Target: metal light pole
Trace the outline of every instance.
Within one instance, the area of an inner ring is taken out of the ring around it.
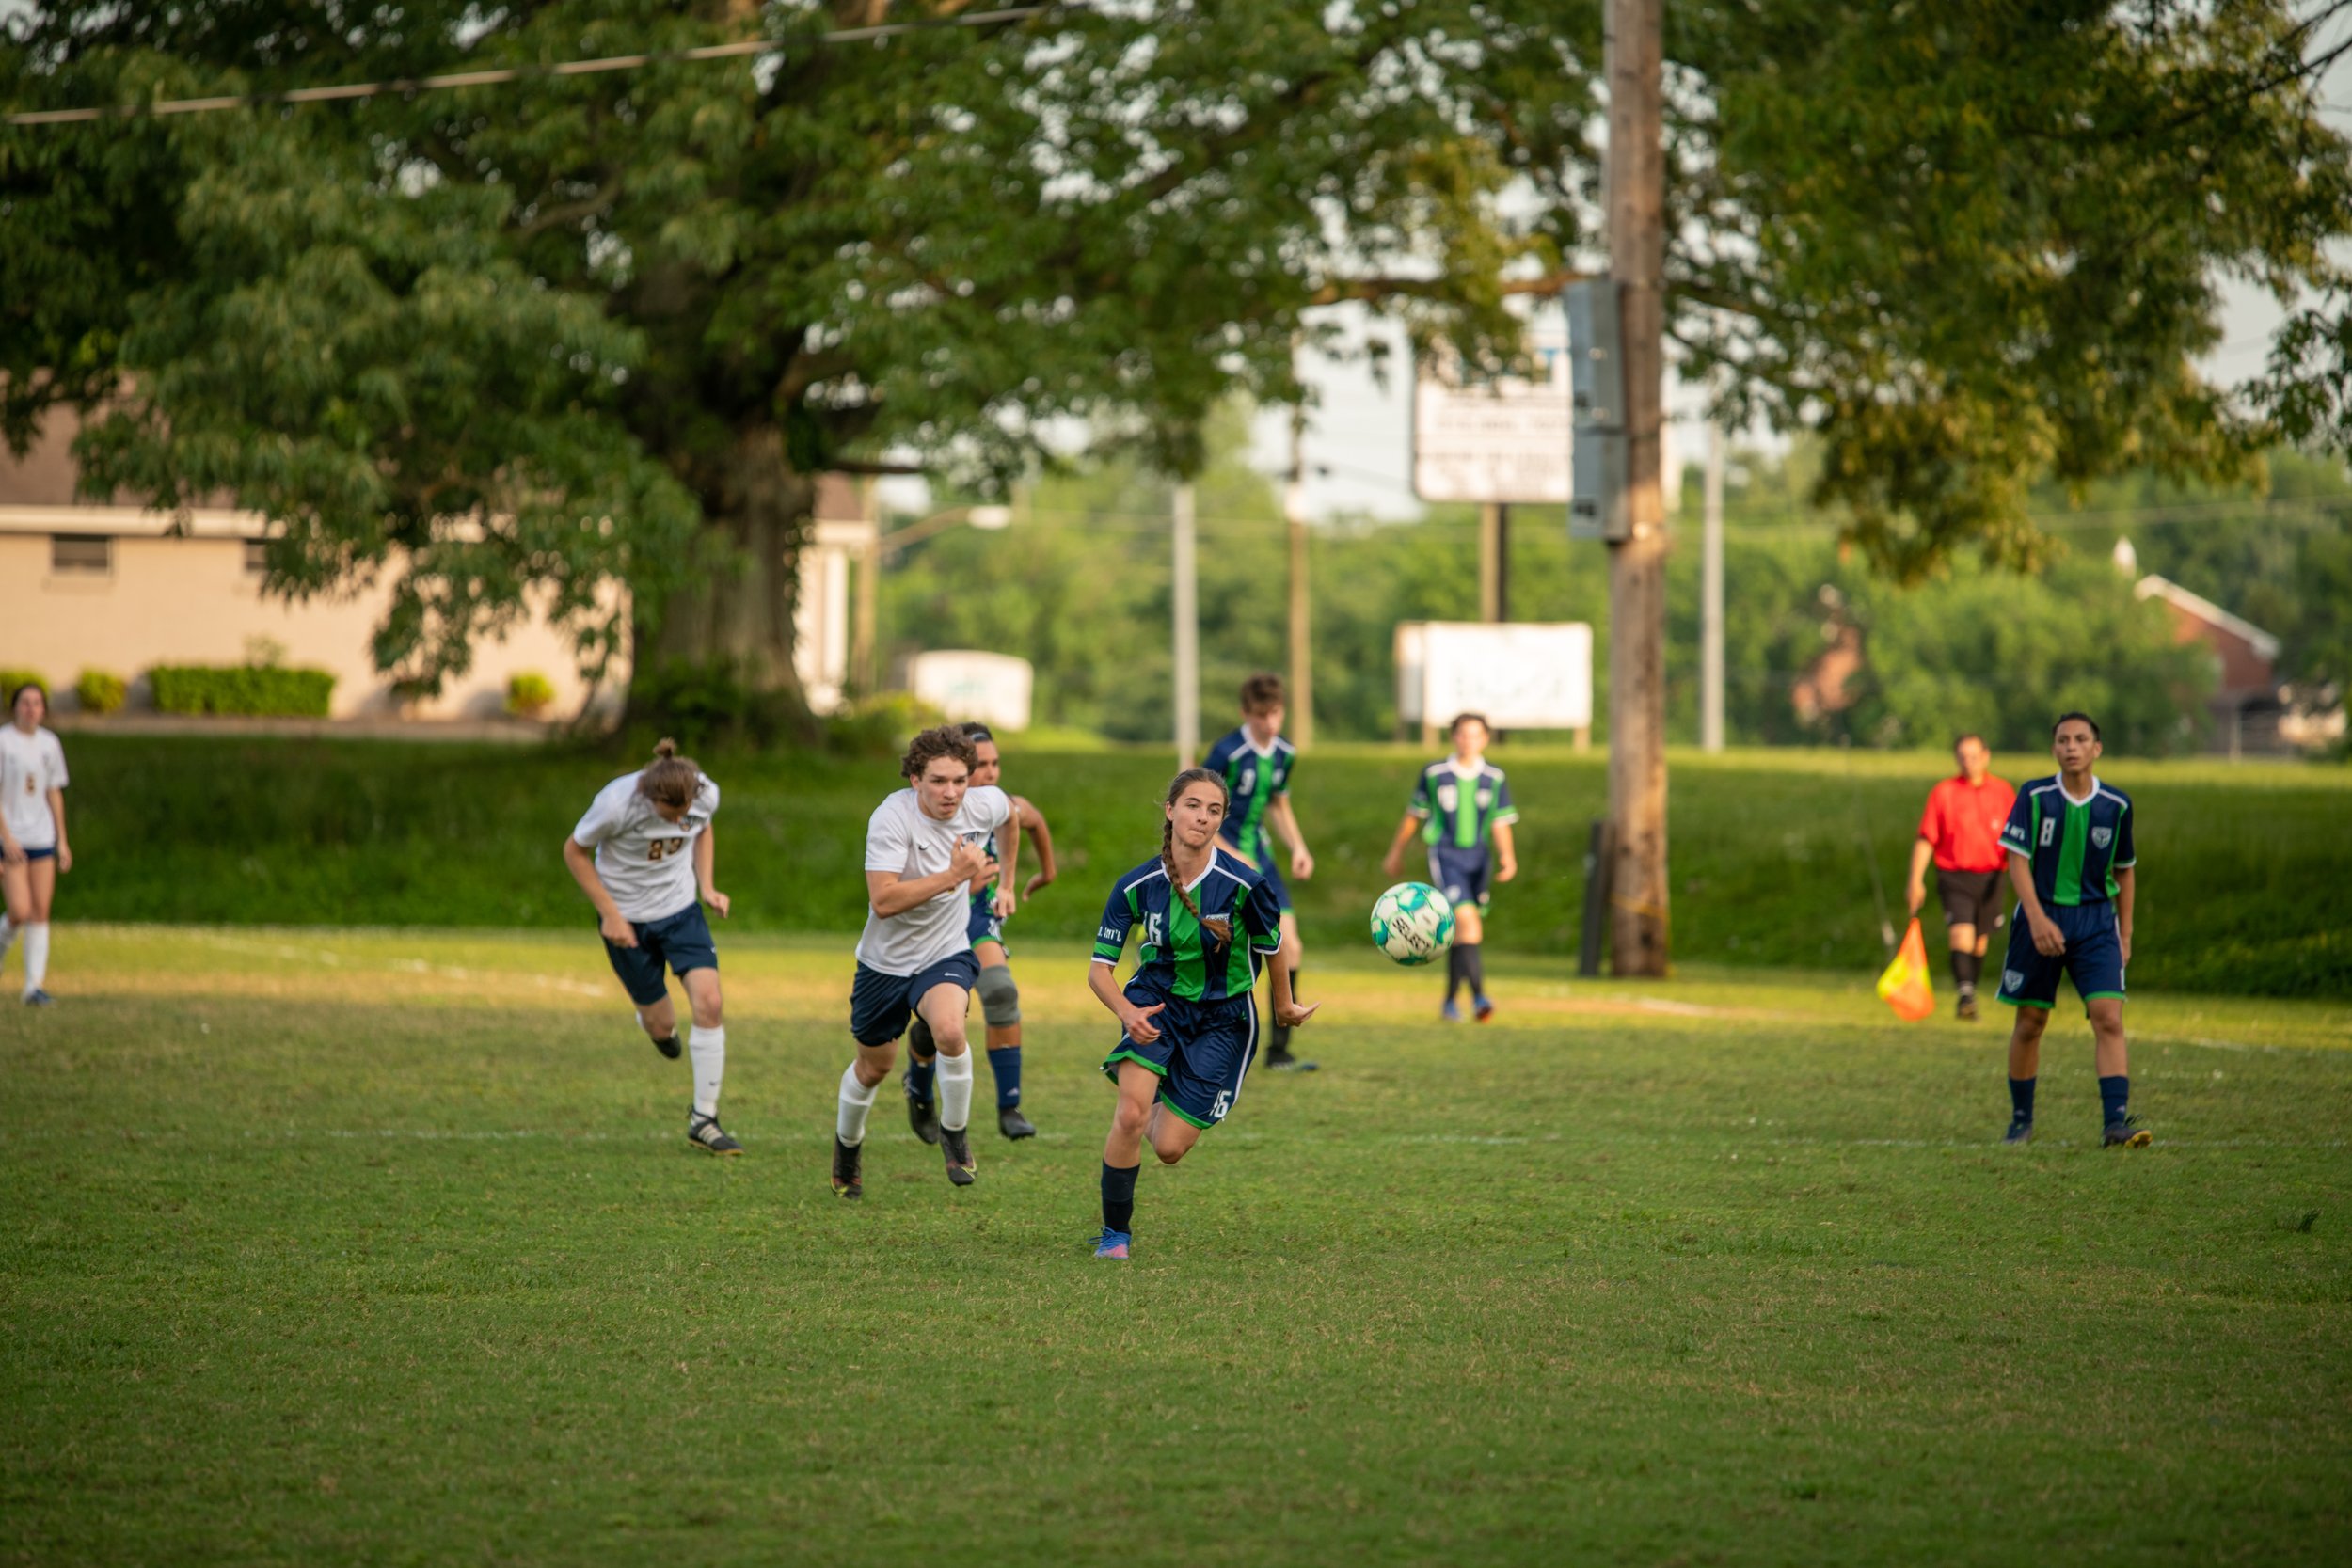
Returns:
[[[1175,486],[1172,507],[1173,559],[1174,739],[1179,769],[1190,767],[1200,752],[1199,642],[1195,491],[1189,482]]]
[[[1710,420],[1707,428],[1707,456],[1705,472],[1702,560],[1702,641],[1701,745],[1707,752],[1721,752],[1724,744],[1724,578],[1723,511],[1725,464],[1724,433],[1720,420]]]

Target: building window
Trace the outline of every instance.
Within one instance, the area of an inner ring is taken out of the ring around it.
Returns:
[[[243,562],[245,573],[258,576],[265,574],[267,567],[267,541],[261,539],[245,539],[243,543]]]
[[[61,575],[106,575],[112,571],[112,537],[102,535],[53,534],[52,539],[52,573]]]

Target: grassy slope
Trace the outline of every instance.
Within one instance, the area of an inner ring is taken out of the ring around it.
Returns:
[[[60,906],[66,919],[573,927],[588,919],[555,849],[613,763],[579,752],[355,742],[83,736],[72,742],[77,868]],[[2143,874],[2134,978],[2144,987],[2271,994],[2344,995],[2352,984],[2352,770],[2120,762],[2106,774],[2137,796]],[[1677,756],[1672,789],[1676,951],[1684,961],[1874,969],[1883,959],[1860,835],[1867,826],[1890,901],[1899,901],[1910,837],[1939,758],[1791,753],[1749,752],[1720,758]],[[735,896],[739,928],[851,931],[863,918],[862,847],[865,818],[893,781],[888,762],[743,755],[705,759],[723,785],[721,884]],[[1170,769],[1158,753],[1014,750],[1007,780],[1046,810],[1063,847],[1064,878],[1013,927],[1015,942],[1089,934],[1110,879],[1157,845],[1155,801]],[[1320,874],[1296,889],[1311,943],[1355,943],[1383,878],[1377,867],[1421,756],[1393,747],[1319,750],[1302,765],[1298,799]],[[1603,761],[1554,750],[1502,752],[1522,808],[1522,879],[1498,895],[1493,947],[1572,959],[1580,925],[1587,824],[1605,805]]]
[[[586,936],[81,928],[59,942],[60,1007],[0,1010],[1,1559],[29,1561],[915,1561],[940,1557],[1070,1563],[1710,1562],[2344,1561],[2352,1545],[2343,1465],[2352,1436],[2352,1255],[2346,1242],[2352,1019],[2341,1005],[2157,998],[2137,1010],[2138,1101],[2164,1141],[2142,1155],[2099,1151],[2087,1040],[2061,1018],[2044,1080],[2043,1141],[2004,1151],[1996,1034],[1944,1022],[1899,1027],[1853,982],[1699,973],[1672,989],[1553,983],[1529,960],[1497,960],[1505,1014],[1485,1031],[1431,1025],[1427,974],[1327,964],[1317,1075],[1260,1081],[1186,1165],[1145,1173],[1133,1265],[1085,1259],[1106,1092],[1090,1069],[1105,1038],[1072,946],[1027,953],[1033,1145],[980,1139],[981,1184],[956,1194],[884,1104],[861,1209],[836,1203],[822,1185],[846,975],[838,941],[731,940],[729,1119],[753,1152],[721,1164],[682,1147],[685,1075],[636,1039]]]

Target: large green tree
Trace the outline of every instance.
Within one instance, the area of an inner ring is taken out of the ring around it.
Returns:
[[[900,457],[992,485],[1044,457],[1042,433],[1072,415],[1163,471],[1196,468],[1207,413],[1225,393],[1291,399],[1293,345],[1327,303],[1359,299],[1486,356],[1507,338],[1503,300],[1596,262],[1597,8],[1523,0],[1394,0],[1338,5],[1148,0],[826,45],[825,29],[953,18],[959,0],[708,1],[56,0],[20,16],[0,61],[0,98],[16,110],[286,88],[767,40],[764,54],[330,103],[11,130],[0,143],[0,422],[13,440],[59,402],[102,414],[84,449],[89,480],[174,500],[228,490],[278,521],[272,582],[298,594],[388,572],[400,589],[377,652],[388,667],[431,680],[536,590],[600,653],[634,633],[640,666],[721,660],[788,686],[794,565],[818,473]],[[2239,473],[2277,433],[2343,438],[2345,335],[2331,245],[2352,226],[2345,143],[2320,122],[2313,82],[2338,7],[2303,16],[2282,1],[1874,4],[1756,0],[1669,8],[1670,323],[1698,369],[1729,372],[1727,401],[1822,438],[1820,488],[1882,565],[1916,577],[1965,542],[2010,563],[2033,558],[2026,489],[2142,466],[2203,478]],[[2218,334],[2217,280],[2236,274],[2295,308],[2265,387],[2237,402],[2201,383],[2190,360]],[[614,578],[634,590],[636,626],[620,626],[597,594]]]

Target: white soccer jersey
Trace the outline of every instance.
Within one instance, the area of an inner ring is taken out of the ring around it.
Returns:
[[[56,734],[42,727],[28,735],[11,722],[0,728],[0,802],[4,802],[5,819],[9,835],[24,849],[53,848],[56,842],[56,824],[47,797],[50,790],[65,788],[69,781],[62,747]]]
[[[923,814],[914,788],[905,788],[887,798],[869,818],[865,865],[867,871],[896,871],[912,880],[946,871],[959,843],[969,842],[985,847],[1012,816],[1009,797],[998,786],[980,786],[968,790],[955,817],[945,822]],[[912,975],[970,946],[968,932],[969,900],[963,885],[948,888],[924,903],[885,920],[870,909],[856,953],[859,961],[879,973],[896,976]]]
[[[719,786],[705,775],[686,815],[675,824],[666,820],[638,789],[639,772],[613,779],[599,793],[572,833],[576,843],[596,849],[595,867],[621,914],[633,923],[656,921],[677,914],[692,906],[698,895],[692,864],[692,847],[719,807]]]

